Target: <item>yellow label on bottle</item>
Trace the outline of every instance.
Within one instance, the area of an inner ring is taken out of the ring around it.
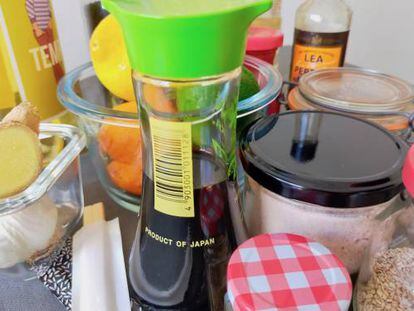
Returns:
[[[154,209],[165,214],[177,217],[184,217],[189,218],[195,216],[194,208],[193,175],[192,148],[191,123],[187,122],[174,122],[161,120],[154,118],[150,118],[150,124],[152,140],[153,164],[154,186]]]
[[[336,67],[340,66],[343,47],[342,46],[330,47],[325,47],[321,46],[315,47],[296,44],[294,48],[291,72],[291,81],[297,82],[302,75],[310,71],[318,69]]]
[[[0,113],[4,112],[23,101],[29,101],[38,107],[42,119],[50,118],[62,112],[63,108],[58,101],[56,95],[57,83],[64,74],[62,56],[53,16],[53,10],[49,0],[0,0],[0,74],[3,79],[0,89]]]

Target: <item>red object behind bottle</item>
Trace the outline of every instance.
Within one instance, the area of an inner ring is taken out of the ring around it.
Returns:
[[[248,34],[247,47],[246,52],[247,54],[258,58],[270,64],[274,64],[277,49],[283,45],[283,41],[284,37],[282,32],[274,29],[270,27],[250,27]],[[270,104],[268,110],[268,114],[278,113],[280,109],[280,103],[276,100]]]
[[[248,34],[247,47],[246,52],[248,54],[261,59],[273,65],[277,49],[283,45],[283,34],[281,31],[268,27],[250,27]]]

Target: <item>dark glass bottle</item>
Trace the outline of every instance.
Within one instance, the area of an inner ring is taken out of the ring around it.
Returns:
[[[342,67],[344,63],[345,55],[349,34],[352,12],[346,4],[341,0],[307,0],[296,10],[295,25],[295,31],[292,55],[290,77],[291,81],[297,82],[302,75],[310,71],[317,69],[336,67]]]

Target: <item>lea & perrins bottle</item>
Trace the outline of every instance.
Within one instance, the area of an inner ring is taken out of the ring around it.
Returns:
[[[296,11],[294,40],[293,44],[290,77],[290,81],[294,82],[298,82],[300,77],[307,72],[317,69],[336,67],[342,67],[344,63],[346,49],[348,40],[352,14],[351,10],[343,0],[306,0]]]

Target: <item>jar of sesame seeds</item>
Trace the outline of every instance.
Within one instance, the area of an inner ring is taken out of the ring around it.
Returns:
[[[354,309],[360,311],[377,311],[390,310],[407,311],[414,310],[414,206],[411,204],[401,211],[395,221],[391,223],[386,221],[381,224],[377,229],[380,233],[385,227],[392,228],[393,235],[384,240],[383,235],[378,234],[381,238],[374,238],[370,247],[367,252],[359,274],[357,288],[354,300]],[[404,184],[407,191],[407,200],[413,200],[414,196],[414,147],[412,147],[409,152],[406,159],[402,175]]]

